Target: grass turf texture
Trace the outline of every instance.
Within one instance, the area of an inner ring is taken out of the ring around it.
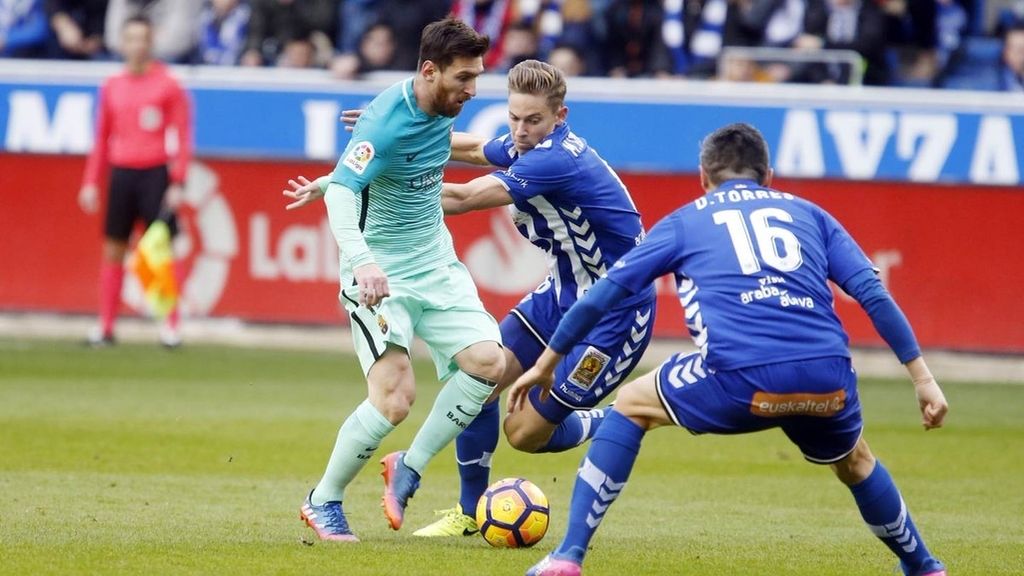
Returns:
[[[519,574],[557,544],[565,528],[571,486],[582,449],[559,455],[523,455],[501,443],[491,479],[520,475],[537,483],[551,499],[552,523],[548,536],[532,550],[493,550],[480,537],[434,540],[412,538],[411,532],[434,519],[431,511],[455,504],[459,486],[451,447],[433,461],[406,515],[406,528],[390,532],[379,507],[381,487],[376,460],[349,487],[345,507],[361,544],[323,544],[297,519],[300,501],[319,478],[342,419],[366,394],[356,360],[341,354],[193,346],[172,353],[150,346],[128,345],[93,351],[68,343],[0,340],[0,574],[326,574],[436,575]],[[849,494],[824,467],[807,464],[779,431],[736,437],[698,437],[665,428],[648,435],[630,483],[595,537],[586,567],[588,575],[649,574],[730,575],[892,575],[895,560],[862,523]],[[1024,418],[1024,386],[943,383],[952,407],[947,429],[923,433],[909,382],[863,381],[867,439],[895,477],[930,547],[946,562],[952,575],[1019,574],[1024,562]],[[409,419],[384,441],[377,456],[407,447],[437,392],[430,365],[418,363],[419,400]]]

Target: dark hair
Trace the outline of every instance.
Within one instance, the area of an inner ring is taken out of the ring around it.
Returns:
[[[138,14],[127,18],[124,22],[122,26],[122,30],[126,28],[132,24],[141,24],[151,29],[153,28],[153,24],[151,19],[143,14]]]
[[[700,164],[713,184],[719,184],[731,178],[751,178],[764,185],[769,169],[769,154],[767,144],[762,134],[754,127],[745,123],[734,123],[718,129],[706,137],[701,143]]]
[[[424,28],[421,37],[418,68],[426,61],[430,60],[442,71],[448,67],[457,57],[482,57],[487,51],[490,45],[490,40],[488,36],[478,34],[475,30],[463,21],[450,16],[444,19],[431,23]]]

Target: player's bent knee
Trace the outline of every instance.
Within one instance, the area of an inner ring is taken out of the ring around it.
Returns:
[[[647,405],[646,396],[637,380],[628,383],[620,388],[618,392],[614,403],[614,407],[616,411],[628,417],[636,417],[643,414]]]
[[[500,346],[495,342],[479,342],[460,352],[456,358],[458,365],[462,371],[497,383],[502,377],[506,366],[505,356]]]
[[[660,401],[657,393],[655,380],[652,372],[626,384],[619,391],[615,399],[614,406],[615,411],[625,416],[644,429],[648,430],[672,423]]]
[[[503,425],[506,438],[510,445],[517,450],[529,453],[534,453],[539,451],[547,444],[555,427],[530,406],[505,418]]]
[[[547,442],[547,438],[535,431],[522,426],[508,425],[506,420],[505,432],[506,438],[509,444],[516,450],[529,453],[535,453],[541,449]]]
[[[858,484],[867,478],[874,469],[876,459],[864,439],[860,438],[854,448],[846,457],[830,466],[839,480],[848,486]]]

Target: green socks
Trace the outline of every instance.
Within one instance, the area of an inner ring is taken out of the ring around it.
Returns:
[[[323,477],[313,492],[311,500],[314,505],[321,505],[326,501],[343,501],[345,488],[372,457],[382,440],[395,428],[368,400],[364,400],[346,420],[340,428],[336,442]]]
[[[422,476],[427,463],[440,451],[459,435],[479,413],[483,404],[493,390],[493,386],[489,386],[482,381],[462,371],[458,371],[442,388],[426,420],[418,432],[404,458],[404,463]]]

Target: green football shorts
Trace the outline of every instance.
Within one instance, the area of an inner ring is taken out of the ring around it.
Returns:
[[[444,382],[458,370],[454,357],[457,353],[478,342],[490,341],[501,342],[498,324],[484,308],[468,270],[459,261],[449,265],[406,278],[389,279],[390,296],[372,308],[358,305],[359,291],[351,277],[343,278],[344,286],[339,296],[350,317],[354,346],[365,375],[390,343],[410,351],[414,335],[422,339],[428,346],[440,380]]]

